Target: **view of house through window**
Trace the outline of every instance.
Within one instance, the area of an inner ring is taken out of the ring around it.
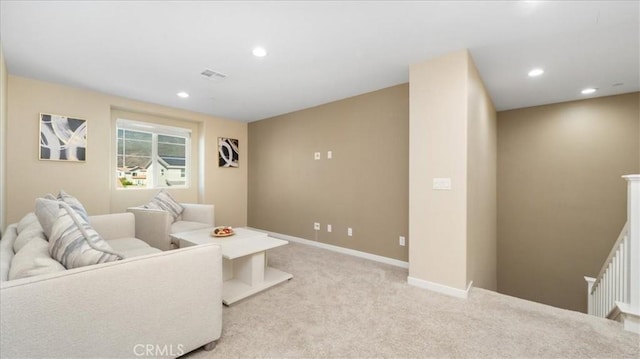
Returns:
[[[187,129],[137,122],[118,118],[116,122],[117,136],[117,164],[116,168],[117,184],[118,188],[151,188],[175,186],[187,186],[189,173],[189,156],[191,131]]]

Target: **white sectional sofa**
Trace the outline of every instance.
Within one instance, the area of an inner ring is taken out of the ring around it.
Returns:
[[[173,218],[169,212],[165,210],[136,207],[127,208],[127,211],[135,215],[138,226],[136,230],[136,236],[148,242],[151,246],[163,250],[176,249],[177,245],[171,242],[170,234],[174,233],[198,230],[215,226],[214,205],[210,204],[180,203],[183,208],[183,210],[177,218]]]
[[[220,249],[217,245],[205,245],[167,251],[161,251],[136,238],[136,222],[132,212],[87,217],[92,228],[124,259],[67,269],[49,255],[46,235],[33,222],[35,215],[29,214],[19,222],[8,226],[0,241],[0,358],[92,358],[177,357],[204,345],[206,349],[212,349],[221,335],[222,317],[222,259]]]

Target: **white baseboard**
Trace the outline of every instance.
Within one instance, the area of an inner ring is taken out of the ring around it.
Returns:
[[[391,265],[407,269],[409,266],[408,262],[398,260],[368,253],[342,247],[292,236],[250,227],[247,228],[269,234],[270,236],[294,242],[308,245],[358,257]]]
[[[408,276],[407,279],[408,284],[421,288],[437,292],[443,294],[459,298],[466,299],[468,298],[468,295],[472,287],[473,281],[470,282],[465,290],[460,289],[451,287],[433,282],[412,277]]]

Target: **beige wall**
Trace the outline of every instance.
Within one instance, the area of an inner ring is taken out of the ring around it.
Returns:
[[[194,123],[198,136],[192,140],[197,158],[193,168],[196,175],[190,188],[181,190],[171,189],[171,193],[180,201],[212,203],[216,205],[216,221],[220,223],[236,226],[246,225],[246,188],[247,166],[242,166],[238,169],[221,169],[217,167],[216,137],[230,137],[239,139],[241,146],[241,161],[246,158],[247,124],[182,110],[160,106],[70,87],[13,76],[9,76],[8,86],[7,173],[13,174],[7,178],[7,223],[12,223],[31,210],[36,197],[63,189],[79,198],[91,214],[122,212],[129,206],[145,203],[157,190],[115,190],[114,173],[114,156],[115,137],[112,115],[112,109],[123,109],[129,112],[140,114],[141,119],[162,122],[185,121]],[[72,163],[57,161],[39,161],[38,156],[38,113],[60,114],[85,119],[88,124],[87,162],[82,163]],[[214,188],[223,185],[223,189]]]
[[[495,168],[495,111],[467,51],[463,50],[410,66],[410,235],[412,239],[409,255],[409,278],[461,290],[466,289],[470,281],[478,281],[477,285],[495,288],[495,253],[491,253],[491,248],[495,248],[495,176],[493,172]],[[432,190],[433,178],[451,178],[452,190]]]
[[[0,237],[6,225],[6,149],[7,115],[7,76],[6,65],[2,48],[2,44],[0,42]]]
[[[297,112],[255,122],[249,124],[249,139],[250,143],[248,221],[250,226],[361,251],[403,261],[407,261],[407,247],[398,246],[399,236],[408,236],[408,86],[404,84]],[[313,231],[313,222],[321,223],[321,231]],[[322,160],[314,160],[314,151],[322,154]],[[353,228],[353,237],[347,237],[347,227]],[[327,233],[326,224],[332,224],[333,232]],[[332,151],[334,159],[327,159],[327,151]]]
[[[491,290],[497,290],[497,158],[497,114],[495,108],[472,60],[468,64],[468,102],[467,195],[467,280],[473,281],[475,286]]]
[[[410,67],[410,220],[411,245],[409,255],[409,276],[459,289],[466,289],[466,204],[467,110],[466,106],[467,60],[466,52],[459,52],[422,63]],[[432,191],[432,178],[451,178],[452,191]]]
[[[503,293],[568,309],[586,311],[586,284],[582,276],[596,276],[626,220],[626,182],[619,176],[640,172],[640,138],[639,133],[640,111],[640,93],[622,95],[500,112],[498,116],[498,290]]]

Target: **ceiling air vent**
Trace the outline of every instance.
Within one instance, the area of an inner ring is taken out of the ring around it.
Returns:
[[[208,69],[205,69],[205,70],[201,72],[201,75],[207,78],[211,79],[215,79],[219,80],[223,79],[227,77],[228,76],[224,74],[219,72]]]

